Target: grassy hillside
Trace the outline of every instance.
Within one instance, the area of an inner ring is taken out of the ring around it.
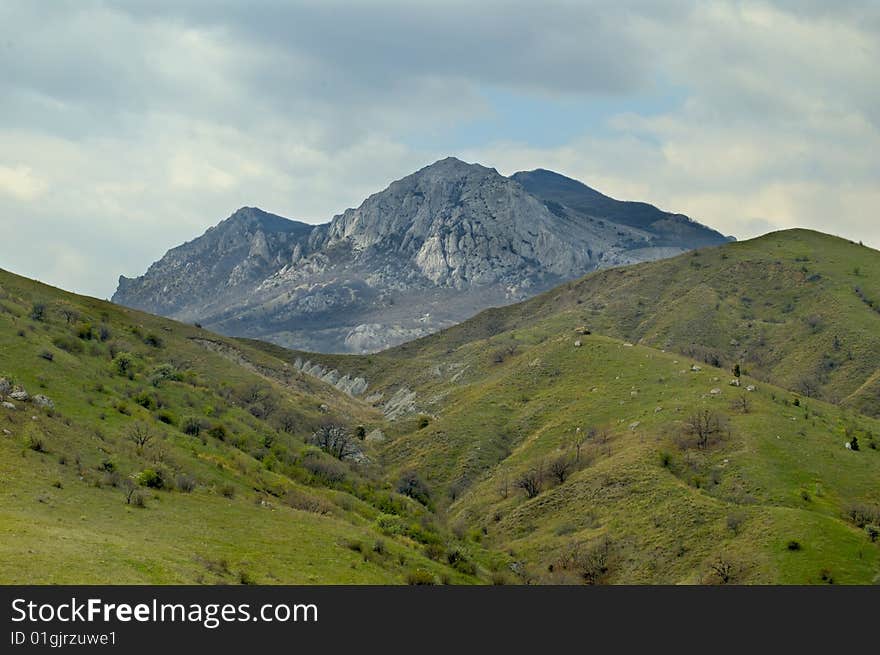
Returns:
[[[55,409],[39,408],[33,400],[0,412],[4,432],[0,442],[0,581],[402,582],[417,581],[524,583],[870,583],[880,581],[880,421],[866,415],[876,383],[877,253],[830,237],[795,230],[657,263],[598,273],[521,305],[486,312],[448,331],[372,356],[298,354],[269,344],[221,338],[198,329],[63,293],[8,274],[0,274],[0,375],[55,400]],[[357,441],[369,462],[342,464],[306,441],[326,421],[382,437]],[[296,369],[296,359],[307,359],[368,380],[367,391],[354,399]],[[160,473],[166,488],[151,488],[148,468]],[[816,373],[818,389],[798,384],[806,372]],[[126,502],[128,492],[142,495],[146,507]],[[144,429],[154,437],[143,447],[134,442]],[[826,345],[836,365],[826,366]]]
[[[838,238],[806,230],[788,230],[749,241],[700,250],[667,260],[597,272],[518,305],[490,310],[437,336],[409,343],[387,353],[404,359],[421,352],[437,353],[514,328],[530,327],[545,334],[576,324],[589,326],[594,332],[687,355],[728,370],[737,364],[755,378],[880,417],[880,252]]]
[[[835,239],[797,231],[659,263],[600,273],[521,305],[487,312],[444,332],[375,356],[309,356],[344,373],[363,375],[371,382],[367,393],[388,398],[403,389],[413,393],[416,411],[391,423],[379,455],[392,472],[415,468],[423,476],[454,531],[504,554],[518,581],[541,582],[697,583],[726,581],[748,583],[872,583],[880,572],[877,523],[880,519],[880,422],[854,410],[866,408],[864,381],[877,373],[866,360],[875,356],[877,316],[847,285],[856,268],[865,294],[871,293],[877,253]],[[766,378],[800,374],[822,360],[822,343],[837,336],[847,357],[822,380],[820,392],[831,397],[842,384],[843,407],[765,382]],[[713,301],[676,302],[666,287],[711,296]],[[693,350],[701,333],[707,340],[697,359],[667,350]],[[296,355],[265,344],[259,348],[291,361]],[[801,317],[821,313],[818,327],[809,327]],[[724,346],[750,357],[725,360]],[[720,368],[706,364],[710,349],[718,353]],[[660,349],[625,340],[632,333]],[[730,367],[742,360],[737,387]],[[729,345],[736,325],[742,328],[736,347]],[[584,325],[615,335],[584,334]],[[759,349],[748,326],[766,342]],[[733,270],[747,279],[737,283]]]
[[[342,463],[306,442],[316,428],[328,422],[368,430],[381,424],[381,414],[324,384],[302,376],[276,358],[199,329],[67,293],[0,271],[0,377],[8,382],[0,418],[0,583],[396,583],[425,580],[465,583],[478,581],[474,562],[485,555],[477,545],[459,543],[425,506],[399,493],[374,462]],[[31,396],[27,401],[14,398],[22,388]],[[457,552],[453,568],[445,552]],[[373,458],[368,444],[358,446]]]

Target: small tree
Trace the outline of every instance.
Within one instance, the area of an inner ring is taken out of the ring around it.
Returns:
[[[135,444],[139,453],[154,437],[145,423],[136,423],[130,430],[127,436],[127,438]]]
[[[347,429],[343,426],[332,424],[325,424],[318,428],[311,437],[310,442],[334,457],[341,460],[357,455],[360,451],[354,439]]]
[[[859,451],[859,447],[858,438],[854,435],[853,435],[850,442],[850,446],[851,450],[855,451]]]
[[[734,399],[731,404],[732,409],[739,412],[744,414],[748,414],[751,408],[751,404],[749,398],[745,394],[741,394],[741,395]]]
[[[410,497],[422,504],[427,506],[430,501],[430,491],[428,487],[415,471],[410,470],[404,473],[399,480],[397,484],[397,491],[402,494]]]
[[[564,483],[571,471],[571,461],[566,455],[562,455],[552,462],[549,467],[549,472],[558,482],[560,484]]]
[[[724,429],[721,418],[718,414],[709,409],[701,409],[691,415],[685,420],[684,427],[685,433],[696,440],[696,445],[700,448],[704,448],[708,446],[713,439],[719,436],[723,433]]]
[[[740,364],[735,364],[733,368],[733,373],[734,377],[739,378],[741,377],[741,369]]]
[[[727,559],[723,557],[720,557],[711,564],[711,569],[721,584],[728,584],[732,579],[734,575],[734,565]]]
[[[534,467],[522,473],[516,482],[516,486],[524,491],[529,499],[534,498],[541,493],[543,478],[543,472],[540,467]]]
[[[30,316],[32,320],[40,322],[44,320],[45,316],[45,304],[41,303],[34,303],[31,312]]]

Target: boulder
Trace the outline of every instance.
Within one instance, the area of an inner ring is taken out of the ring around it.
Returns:
[[[737,378],[735,378],[730,381],[730,386],[739,387],[741,386],[740,380]]]
[[[13,403],[5,401],[1,403],[0,402],[0,406],[1,406],[6,409],[10,410],[14,410],[17,408],[16,407]]]
[[[721,393],[721,389],[719,388],[714,388],[710,390],[710,394],[713,395],[718,395]]]
[[[50,409],[54,409],[55,405],[51,399],[44,395],[35,395],[32,400],[36,405]]]
[[[580,340],[576,340],[574,343],[574,347],[576,347],[577,348],[582,346],[582,342]]]
[[[640,421],[635,421],[629,425],[629,429],[633,431],[634,431],[639,427],[640,423]]]
[[[10,382],[5,378],[0,378],[0,397],[4,397],[10,393],[12,389]]]
[[[382,431],[377,428],[366,435],[365,440],[368,443],[381,443],[386,441],[386,437]]]
[[[754,392],[756,389],[757,388],[753,385],[749,385],[746,387],[746,391],[750,392]]]
[[[28,393],[23,389],[14,391],[8,395],[10,399],[22,402],[27,402],[30,397]]]
[[[698,372],[702,370],[700,366],[696,365],[692,365],[691,370],[691,371],[696,372]]]

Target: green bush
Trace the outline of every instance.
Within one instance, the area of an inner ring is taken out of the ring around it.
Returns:
[[[142,391],[135,395],[133,399],[135,403],[149,410],[154,410],[157,406],[157,402],[155,396],[146,391]]]
[[[184,419],[181,425],[181,431],[185,434],[196,437],[199,436],[203,428],[203,424],[200,418],[191,416]]]
[[[166,486],[166,482],[163,471],[149,468],[143,470],[138,476],[138,482],[143,486],[155,489],[161,489]]]
[[[135,358],[131,353],[125,352],[118,352],[113,359],[113,365],[117,374],[133,379],[135,374]]]
[[[82,343],[74,338],[67,336],[60,336],[53,339],[53,344],[59,349],[72,354],[81,354],[84,350]]]
[[[416,569],[406,573],[406,581],[408,585],[432,585],[436,584],[435,576],[429,572],[423,569]]]
[[[424,481],[419,477],[415,471],[406,471],[397,482],[397,491],[402,494],[412,498],[422,504],[428,506],[430,502],[430,491]]]

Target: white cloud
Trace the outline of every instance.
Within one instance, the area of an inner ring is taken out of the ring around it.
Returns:
[[[47,183],[35,175],[30,167],[25,165],[9,166],[0,165],[0,194],[5,194],[17,200],[33,200],[40,196],[46,189]]]

